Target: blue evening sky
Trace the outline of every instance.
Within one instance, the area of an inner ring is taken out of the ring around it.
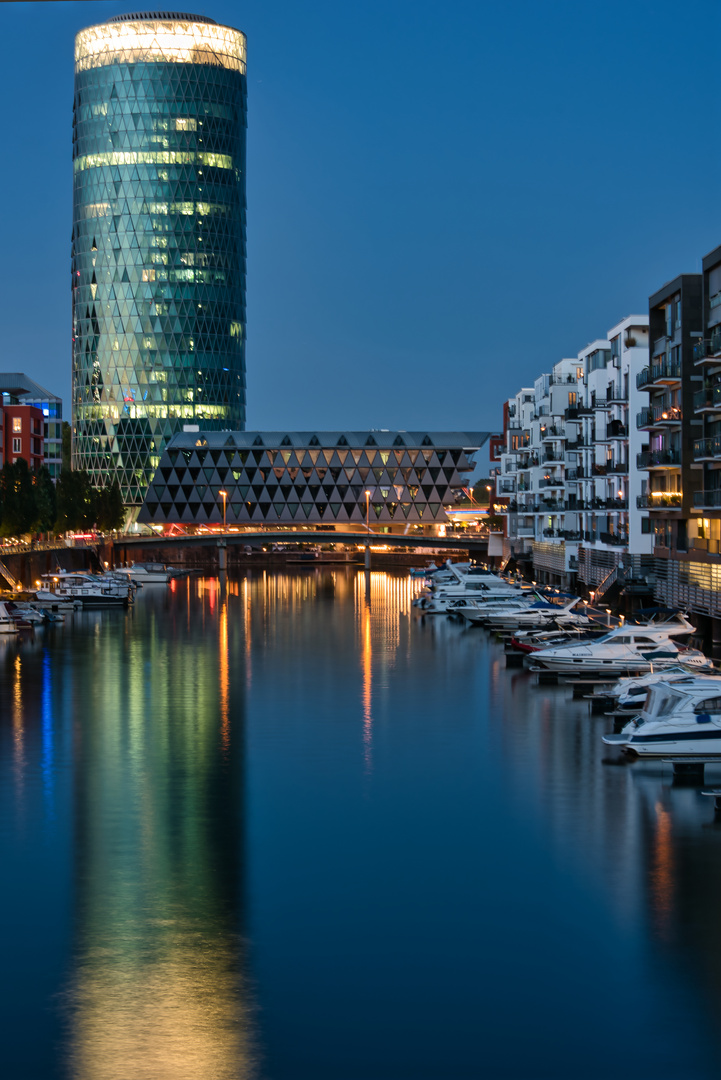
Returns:
[[[719,145],[716,80],[721,9],[715,0],[609,0],[591,5],[572,0],[487,2],[276,0],[214,1],[189,8],[245,30],[249,39],[248,222],[248,427],[498,429],[503,399],[562,357],[572,355],[626,314],[646,311],[648,295],[677,273],[700,270],[700,257],[721,242]],[[115,2],[1,3],[3,65],[0,74],[6,122],[2,171],[2,370],[23,370],[65,398],[70,415],[70,337],[71,125],[74,32],[135,7]]]

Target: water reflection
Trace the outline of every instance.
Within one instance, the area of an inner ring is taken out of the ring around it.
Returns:
[[[244,693],[241,678],[234,678],[235,659],[243,655],[243,628],[229,623],[227,601],[219,601],[217,582],[194,582],[200,602],[189,623],[186,618],[187,594],[178,608],[178,594],[150,590],[124,624],[98,620],[99,633],[92,635],[82,679],[76,681],[73,707],[80,724],[75,764],[76,964],[67,1000],[71,1031],[69,1054],[72,1074],[78,1080],[119,1080],[123,1078],[243,1078],[255,1075],[255,1054],[243,956],[243,887]]]
[[[96,1080],[126,1079],[315,1080],[377,1076],[594,1077],[713,1076],[721,1040],[717,1032],[721,826],[698,788],[677,786],[661,763],[616,764],[599,740],[609,722],[561,687],[538,688],[529,673],[505,669],[502,648],[484,633],[446,619],[421,618],[410,604],[418,586],[403,575],[316,567],[221,580],[193,578],[142,593],[133,612],[83,614],[33,637],[0,645],[0,856],[9,870],[0,902],[11,958],[5,963],[13,993],[4,1062],[6,1074]],[[49,1006],[62,990],[64,1033],[53,1028]]]

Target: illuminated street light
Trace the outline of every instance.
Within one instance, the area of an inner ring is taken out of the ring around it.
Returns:
[[[223,499],[223,528],[225,532],[226,526],[226,511],[227,495],[227,491],[223,490],[219,490],[219,494]]]

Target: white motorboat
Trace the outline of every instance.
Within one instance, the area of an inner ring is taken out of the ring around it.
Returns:
[[[114,570],[115,574],[123,575],[139,585],[150,584],[167,584],[174,578],[185,575],[188,571],[170,567],[157,563],[134,563],[127,567],[119,567]]]
[[[18,634],[18,628],[15,622],[4,603],[0,601],[0,634],[5,635],[14,634]]]
[[[628,624],[615,628],[589,644],[571,644],[541,650],[534,653],[532,658],[534,666],[556,672],[576,675],[604,673],[639,674],[681,662],[694,669],[702,670],[708,666],[708,659],[698,650],[686,648],[675,639],[693,634],[695,628],[682,614],[675,619],[643,625]]]
[[[652,671],[636,677],[623,677],[604,692],[594,696],[607,700],[616,713],[627,713],[635,716],[642,707],[650,687],[663,683],[682,686],[694,680],[699,674],[718,679],[721,674],[714,666],[712,661],[708,660],[706,667],[699,669],[686,666],[682,663],[674,664],[661,671]]]
[[[42,580],[46,582],[46,587],[37,593],[38,600],[43,604],[52,607],[53,596],[62,601],[69,602],[84,609],[99,608],[127,607],[131,601],[131,590],[127,581],[114,579],[111,575],[96,575],[84,572],[66,572],[62,571],[55,574],[43,575]]]
[[[643,757],[716,756],[721,757],[721,689],[717,678],[700,676],[681,683],[672,684],[662,681],[649,687],[642,711],[625,725],[621,733],[603,735],[604,744],[620,747],[625,752]]]
[[[512,612],[500,613],[489,620],[489,624],[492,629],[507,630],[538,628],[552,626],[587,627],[592,625],[592,620],[584,615],[574,613],[573,609],[579,601],[577,597],[564,605],[560,605],[540,600],[526,608]]]

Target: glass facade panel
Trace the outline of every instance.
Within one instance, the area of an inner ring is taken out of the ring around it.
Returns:
[[[73,344],[73,465],[88,470],[94,483],[102,486],[118,477],[125,502],[139,507],[167,441],[187,423],[202,423],[204,430],[245,429],[245,283],[246,261],[245,140],[247,97],[244,35],[198,16],[154,16],[129,15],[81,32],[77,37],[73,129],[74,184],[72,250]]]

